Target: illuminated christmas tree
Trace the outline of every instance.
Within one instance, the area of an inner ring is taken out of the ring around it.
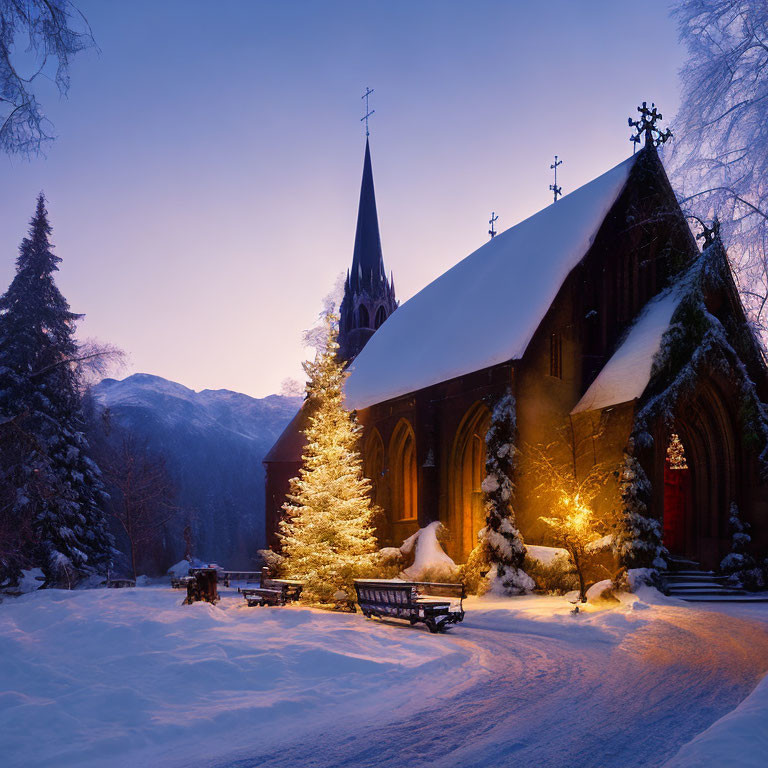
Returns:
[[[370,499],[370,481],[364,477],[358,443],[361,429],[352,413],[344,408],[343,385],[347,375],[338,357],[336,317],[330,313],[326,317],[326,341],[313,362],[306,362],[303,367],[308,376],[306,406],[310,414],[305,432],[307,443],[299,476],[291,480],[291,490],[284,508],[287,514],[280,526],[285,574],[305,582],[303,594],[309,601],[332,602],[337,591],[344,590],[350,597],[353,593],[353,579],[370,575],[374,565],[377,545],[372,522],[375,510]]]
[[[672,433],[668,444],[666,457],[669,463],[670,470],[681,470],[688,469],[684,448],[682,443],[679,437],[676,433]]]

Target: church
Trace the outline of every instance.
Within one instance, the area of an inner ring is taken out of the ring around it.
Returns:
[[[378,531],[381,546],[397,546],[419,528],[438,520],[447,528],[446,552],[458,563],[465,562],[484,524],[481,484],[485,475],[485,437],[494,403],[510,389],[516,401],[518,459],[513,505],[520,530],[527,544],[551,544],[540,518],[550,510],[540,469],[531,456],[541,451],[570,466],[575,477],[587,475],[595,466],[612,468],[594,511],[608,518],[620,507],[619,478],[628,455],[634,455],[647,479],[647,514],[661,524],[664,545],[672,555],[715,569],[731,548],[730,513],[733,504],[752,529],[752,547],[763,554],[768,548],[768,381],[763,353],[750,328],[717,229],[705,229],[701,251],[671,187],[657,149],[664,138],[651,122],[642,124],[645,145],[630,158],[489,241],[398,307],[392,278],[384,270],[368,141],[366,145],[353,260],[341,306],[340,350],[350,365],[345,398],[364,428],[361,448],[375,503],[386,512]],[[272,545],[290,479],[298,473],[303,445],[301,410],[265,458],[268,539]]]

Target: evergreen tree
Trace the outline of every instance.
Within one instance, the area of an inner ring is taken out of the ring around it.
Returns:
[[[738,507],[735,503],[731,503],[729,521],[732,537],[731,551],[721,561],[720,570],[729,577],[729,581],[736,586],[754,590],[761,588],[765,585],[765,581],[763,572],[749,552],[751,537],[748,532],[750,528],[749,524],[742,520]]]
[[[373,526],[374,509],[370,499],[370,481],[364,477],[358,443],[361,429],[352,414],[344,408],[343,385],[347,375],[337,356],[336,317],[329,313],[326,317],[326,341],[313,362],[306,362],[303,367],[308,376],[306,405],[310,408],[306,435],[307,443],[299,476],[291,481],[291,491],[284,506],[287,516],[280,524],[284,569],[288,575],[305,581],[304,595],[311,601],[330,602],[339,589],[353,594],[353,579],[370,574],[375,562],[376,542]]]
[[[620,491],[622,503],[622,513],[617,532],[614,538],[614,548],[623,569],[633,569],[644,568],[653,570],[666,568],[666,559],[668,553],[662,542],[662,530],[659,522],[648,515],[648,506],[651,496],[651,486],[646,474],[637,458],[632,454],[633,442],[631,439],[629,449],[625,454],[620,477]],[[655,581],[655,573],[649,580]]]
[[[84,434],[76,359],[75,324],[80,315],[73,314],[52,278],[62,260],[54,254],[49,239],[51,228],[48,222],[44,196],[40,194],[27,237],[22,242],[16,264],[16,274],[8,290],[0,299],[0,419],[18,418],[30,437],[28,450],[19,452],[11,465],[2,466],[3,479],[15,483],[14,515],[18,521],[30,522],[40,549],[36,554],[49,579],[71,584],[77,577],[95,572],[105,565],[111,554],[111,539],[107,531],[103,510],[105,496],[98,468],[88,456],[88,447]],[[6,581],[15,574],[3,574]]]
[[[484,496],[484,506],[486,517],[486,525],[479,533],[480,543],[470,555],[467,570],[470,574],[485,564],[487,570],[488,588],[494,593],[514,595],[530,591],[534,586],[534,581],[521,569],[526,553],[522,536],[517,528],[512,502],[514,486],[511,480],[515,467],[516,448],[514,443],[516,430],[515,398],[508,389],[494,407],[489,428],[486,434],[486,476],[481,486]]]

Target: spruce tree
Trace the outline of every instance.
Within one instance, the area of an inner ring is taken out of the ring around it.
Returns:
[[[751,543],[750,524],[742,520],[738,506],[732,502],[730,506],[729,522],[732,538],[731,550],[723,559],[720,564],[720,571],[727,576],[730,582],[736,586],[754,590],[764,587],[764,575],[749,551]]]
[[[288,516],[280,524],[284,572],[305,582],[303,596],[311,601],[330,602],[338,589],[353,595],[353,578],[369,575],[375,563],[376,541],[373,525],[374,508],[370,499],[370,481],[364,477],[358,443],[361,430],[353,414],[344,408],[343,385],[347,375],[337,355],[335,315],[329,314],[326,318],[326,341],[313,362],[305,362],[304,368],[308,376],[307,399],[310,414],[305,432],[307,443],[299,476],[291,480],[291,490],[284,508]]]
[[[662,542],[662,529],[659,521],[649,516],[648,507],[651,497],[651,485],[641,464],[634,455],[634,441],[632,438],[625,455],[620,477],[620,489],[622,512],[617,531],[614,537],[614,550],[623,569],[650,569],[646,580],[654,583],[657,579],[657,571],[666,568],[666,560],[668,553]]]
[[[470,555],[468,569],[470,573],[483,563],[487,566],[487,586],[493,593],[513,595],[531,591],[535,583],[522,569],[526,553],[522,537],[517,527],[512,502],[514,488],[511,478],[514,472],[517,450],[515,446],[516,426],[515,399],[508,389],[497,402],[492,412],[491,423],[486,435],[486,476],[481,486],[484,496],[484,507],[486,515],[486,527],[479,532],[480,542]]]
[[[0,299],[0,419],[17,419],[30,437],[29,450],[20,452],[12,466],[2,467],[3,479],[15,482],[14,516],[32,525],[39,548],[35,555],[49,579],[71,585],[78,577],[96,572],[104,567],[112,551],[103,511],[105,496],[98,468],[88,456],[88,447],[84,434],[76,359],[75,323],[80,316],[73,313],[53,280],[61,258],[53,254],[44,196],[40,194],[27,237],[22,242],[16,264],[16,274],[8,290]]]

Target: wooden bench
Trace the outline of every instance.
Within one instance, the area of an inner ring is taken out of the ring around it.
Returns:
[[[259,576],[259,571],[220,571],[218,577],[219,577],[219,581],[224,583],[224,586],[229,587],[231,581],[244,581],[248,583],[255,583]]]
[[[288,602],[292,602],[299,599],[303,588],[303,583],[297,580],[285,579],[277,579],[270,577],[268,569],[263,567],[258,588],[237,589],[244,597],[249,606],[263,605],[284,605]]]
[[[286,604],[286,598],[283,590],[279,589],[248,588],[240,590],[249,607],[270,605],[279,606]]]
[[[406,620],[412,625],[421,622],[425,623],[431,633],[436,633],[445,629],[447,625],[460,622],[464,619],[463,600],[466,596],[464,584],[451,584],[420,582],[407,582],[396,580],[372,579],[374,580],[354,580],[358,603],[365,617],[394,618]]]
[[[194,577],[187,575],[188,576],[171,577],[170,581],[171,583],[171,587],[175,589],[186,588],[189,581],[194,579]]]
[[[111,578],[106,581],[106,588],[132,588],[136,586],[135,580],[130,578]]]

